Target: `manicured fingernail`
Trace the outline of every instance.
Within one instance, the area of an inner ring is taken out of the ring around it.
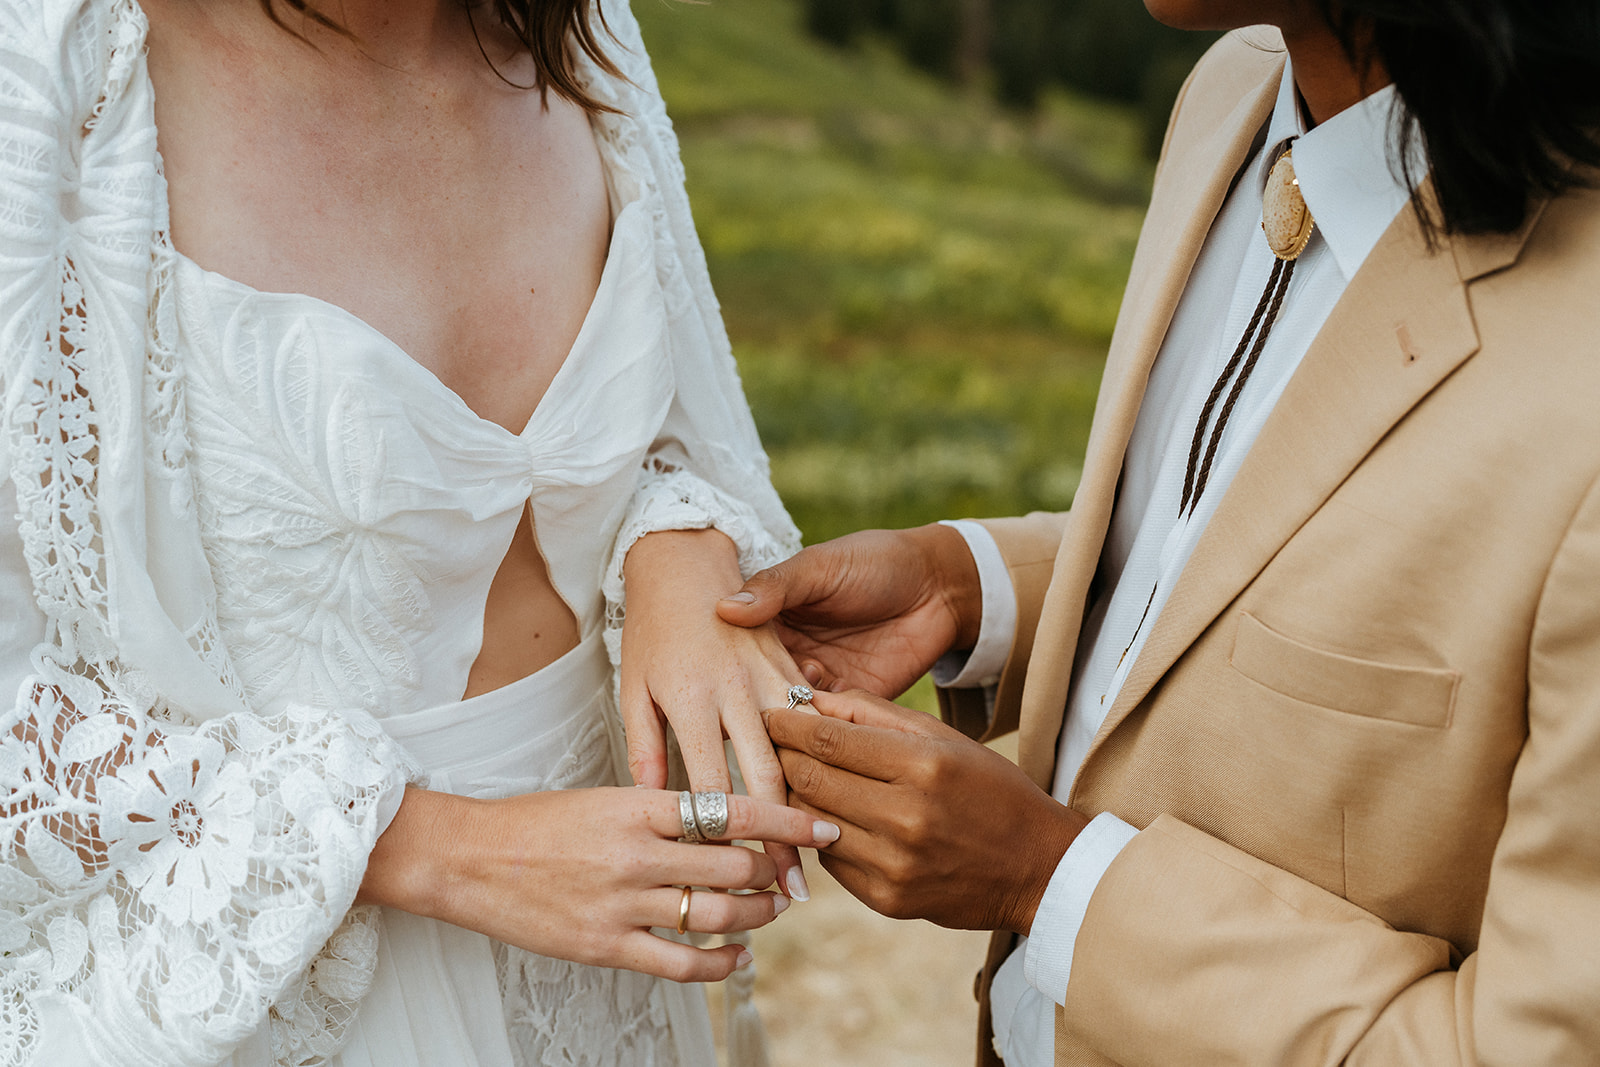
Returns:
[[[789,907],[791,902],[788,897],[778,894],[774,894],[774,915],[780,914]]]
[[[826,821],[818,820],[813,824],[813,839],[819,846],[834,843],[840,836],[840,828],[836,825]]]
[[[741,970],[748,966],[753,960],[753,954],[747,949],[740,951],[736,961],[736,968]]]
[[[722,599],[734,602],[745,604],[752,604],[756,602],[756,595],[747,591],[741,590]]]
[[[798,866],[790,869],[786,877],[786,883],[790,897],[799,902],[805,902],[809,900],[810,896],[808,887],[802,871]]]
[[[808,661],[801,666],[803,676],[809,685],[816,686],[820,684],[823,674],[821,666],[813,661]]]

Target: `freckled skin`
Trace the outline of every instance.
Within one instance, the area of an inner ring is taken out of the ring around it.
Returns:
[[[200,264],[265,291],[303,292],[341,306],[389,337],[486,419],[521,431],[572,346],[599,281],[609,236],[609,200],[586,114],[563,99],[510,88],[493,75],[448,4],[426,45],[392,37],[393,25],[355,24],[363,45],[309,26],[313,48],[270,23],[253,0],[150,0],[149,56],[175,245]],[[468,697],[513,681],[551,662],[578,642],[574,617],[552,586],[526,515],[490,590],[482,650],[469,678]],[[511,60],[502,69],[512,81],[530,82],[531,71]]]

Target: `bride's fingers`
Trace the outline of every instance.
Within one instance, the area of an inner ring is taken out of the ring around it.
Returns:
[[[712,982],[724,980],[737,968],[748,963],[752,957],[748,949],[734,943],[714,948],[697,948],[659,937],[640,929],[624,935],[618,946],[619,966],[679,982]],[[676,913],[667,928],[676,926]]]
[[[642,674],[624,671],[620,696],[620,711],[625,731],[629,768],[636,785],[657,789],[665,788],[667,780],[667,751],[663,718],[651,697]]]
[[[689,893],[687,915],[683,915],[684,894],[681,888],[667,887],[649,892],[640,899],[643,912],[636,920],[639,924],[667,930],[676,928],[683,918],[683,930],[700,933],[726,933],[752,930],[768,924],[789,906],[788,898],[776,893],[731,894],[696,888]]]
[[[699,791],[713,790],[726,792],[731,786],[720,716],[701,714],[699,707],[689,714],[679,714],[671,721],[688,777],[693,789]]]
[[[650,878],[669,884],[706,886],[719,889],[761,890],[773,886],[779,870],[770,856],[742,846],[702,847],[683,845],[672,850]]]
[[[788,795],[788,786],[780,763],[766,732],[765,726],[756,710],[757,704],[753,701],[735,717],[730,717],[730,737],[748,793],[752,797],[776,805],[783,805]],[[808,900],[809,894],[802,871],[798,850],[790,845],[769,840],[764,846],[766,853],[776,865],[778,884],[789,895],[800,900]]]
[[[791,808],[736,794],[727,794],[728,826],[718,840],[770,841],[802,847],[823,848],[838,839],[839,828],[830,822]],[[647,809],[648,825],[652,831],[664,838],[676,838],[683,835],[678,794],[664,791],[653,795],[654,799]]]

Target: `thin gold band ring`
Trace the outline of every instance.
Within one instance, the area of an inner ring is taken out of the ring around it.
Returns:
[[[693,889],[685,885],[683,889],[680,904],[679,915],[676,929],[679,936],[688,933],[688,920]]]

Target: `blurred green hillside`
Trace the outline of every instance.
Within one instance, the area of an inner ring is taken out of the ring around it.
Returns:
[[[748,393],[773,463],[774,480],[809,542],[865,527],[912,525],[943,517],[996,515],[1067,507],[1076,488],[1093,400],[1138,228],[1150,173],[1133,111],[1055,92],[1027,119],[1007,115],[985,99],[914,71],[881,44],[837,50],[806,35],[799,0],[716,0],[708,5],[642,0],[635,6],[682,143],[691,199]]]

